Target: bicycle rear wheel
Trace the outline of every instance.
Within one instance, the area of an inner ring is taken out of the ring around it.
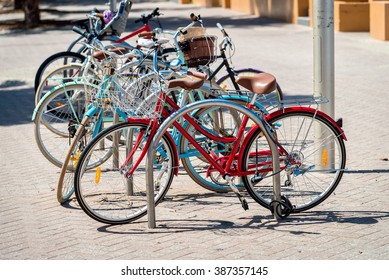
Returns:
[[[301,212],[312,208],[321,203],[331,195],[338,185],[342,177],[346,162],[346,151],[342,134],[331,121],[324,116],[311,111],[286,109],[286,113],[281,114],[269,119],[268,122],[273,126],[276,139],[281,146],[280,150],[281,178],[281,193],[290,203],[292,207],[291,212]],[[258,128],[248,141],[243,153],[241,169],[245,171],[252,171],[251,175],[244,176],[243,181],[250,195],[262,206],[269,208],[273,198],[273,191],[271,161],[271,156],[261,131]],[[286,149],[284,153],[281,148]]]
[[[135,120],[130,123],[121,123],[114,125],[98,134],[88,145],[79,159],[75,173],[74,187],[77,199],[84,212],[92,218],[100,222],[110,224],[122,224],[131,222],[144,216],[147,212],[146,181],[146,161],[147,155],[142,152],[149,141],[153,140],[149,137],[150,129],[149,125]],[[171,184],[174,173],[175,162],[174,155],[174,145],[167,136],[163,136],[154,158],[153,171],[156,179],[154,183],[155,195],[155,204],[161,202]],[[99,162],[109,151],[112,155],[107,160],[103,160],[93,168],[88,168],[90,161]]]

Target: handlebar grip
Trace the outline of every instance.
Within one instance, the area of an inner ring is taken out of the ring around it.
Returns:
[[[197,21],[198,19],[198,18],[193,12],[192,14],[191,12],[190,17],[192,21]]]
[[[104,18],[104,14],[102,13],[95,13],[94,15],[99,18]]]
[[[159,7],[157,7],[157,9],[156,7],[152,13],[153,16],[159,16],[160,15],[159,11]]]
[[[81,35],[86,38],[89,38],[90,34],[87,31],[83,30],[77,26],[73,26],[72,30],[77,33]]]
[[[228,37],[229,37],[223,26],[219,23],[216,24],[218,28],[219,28],[223,35],[223,36]]]

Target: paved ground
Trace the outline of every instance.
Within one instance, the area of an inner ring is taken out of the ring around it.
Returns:
[[[75,36],[68,28],[52,30],[17,31],[0,34],[0,165],[0,259],[205,259],[236,259],[305,260],[310,259],[389,260],[389,124],[389,99],[386,94],[389,87],[389,43],[372,40],[367,33],[336,33],[336,117],[343,117],[347,137],[348,171],[337,190],[325,203],[306,213],[295,215],[277,224],[267,224],[263,222],[270,214],[250,200],[250,211],[244,212],[236,198],[230,195],[218,195],[202,189],[184,175],[175,178],[167,201],[157,207],[157,229],[148,230],[146,218],[132,224],[117,226],[107,226],[96,222],[85,215],[74,201],[65,207],[58,205],[54,194],[59,171],[43,158],[35,144],[31,119],[33,108],[33,77],[40,63],[51,54],[63,50]],[[169,3],[158,3],[164,15],[161,20],[165,27],[174,28],[187,24],[189,12],[201,13],[210,33],[219,34],[214,24],[219,21],[225,26],[236,45],[236,52],[232,59],[237,67],[257,67],[273,73],[284,90],[289,95],[311,94],[312,90],[312,30],[307,27],[286,24],[255,18],[220,8],[205,9],[194,6],[179,6]],[[135,3],[131,18],[150,11],[157,3]],[[55,8],[77,11],[74,5]],[[89,11],[94,5],[84,5],[81,10]],[[84,13],[78,13],[75,18],[81,18]]]

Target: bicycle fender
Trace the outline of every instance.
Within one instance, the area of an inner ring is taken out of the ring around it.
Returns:
[[[270,121],[274,118],[284,113],[291,112],[308,112],[313,114],[317,114],[328,120],[334,126],[338,133],[341,136],[343,140],[347,141],[347,139],[343,130],[342,129],[331,117],[324,113],[320,111],[318,111],[312,108],[304,107],[288,107],[290,108],[281,109],[269,114],[265,116],[264,120],[266,121]],[[259,129],[257,125],[254,125],[249,131],[246,135],[242,144],[242,147],[246,147],[248,145],[248,141],[255,132]],[[238,162],[242,162],[243,154],[244,153],[240,153],[239,155]]]
[[[297,107],[291,107],[283,109],[273,112],[266,116],[265,117],[265,121],[268,121],[284,113],[293,112],[308,112],[314,114],[319,115],[329,121],[336,129],[339,135],[341,135],[342,139],[346,141],[347,141],[347,139],[343,130],[334,119],[325,113],[316,109],[307,107],[299,107],[295,106]]]
[[[176,144],[173,139],[169,132],[165,132],[164,135],[165,135],[170,146],[173,148],[174,152],[173,154],[174,158],[173,166],[174,170],[174,175],[178,176],[179,166],[179,159],[178,152]],[[136,123],[135,122],[143,124],[148,125],[151,123],[151,119],[143,118],[127,118],[126,121],[131,123],[132,122]]]

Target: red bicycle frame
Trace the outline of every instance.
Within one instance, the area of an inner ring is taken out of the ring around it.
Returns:
[[[121,43],[127,40],[128,39],[133,37],[143,32],[150,32],[151,30],[151,29],[148,23],[146,23],[141,27],[133,32],[118,40],[113,43]]]
[[[231,152],[226,163],[223,168],[218,162],[219,158],[216,154],[207,153],[199,143],[194,139],[192,135],[177,122],[172,125],[199,151],[199,153],[209,161],[210,165],[215,167],[218,172],[224,176],[228,174],[235,176],[240,176],[241,174],[231,167],[235,158],[233,155],[237,154],[240,145],[233,145]],[[248,121],[248,117],[244,116],[236,137],[220,137],[207,131],[198,124],[189,114],[183,116],[186,121],[202,134],[213,141],[221,143],[239,143],[243,136]],[[147,141],[139,158],[137,163],[125,175],[130,176],[135,171],[136,167],[146,154],[149,146],[158,128],[157,121],[150,119],[149,123],[151,126]],[[164,93],[161,94],[156,106],[162,110],[162,116],[167,118],[172,114],[162,107],[162,99],[175,110],[177,110],[181,108],[170,98]],[[138,136],[134,147],[139,147],[140,142],[144,135],[144,131]],[[122,165],[123,168],[131,158],[135,151],[135,149],[133,149]],[[127,120],[130,121],[131,117]]]

